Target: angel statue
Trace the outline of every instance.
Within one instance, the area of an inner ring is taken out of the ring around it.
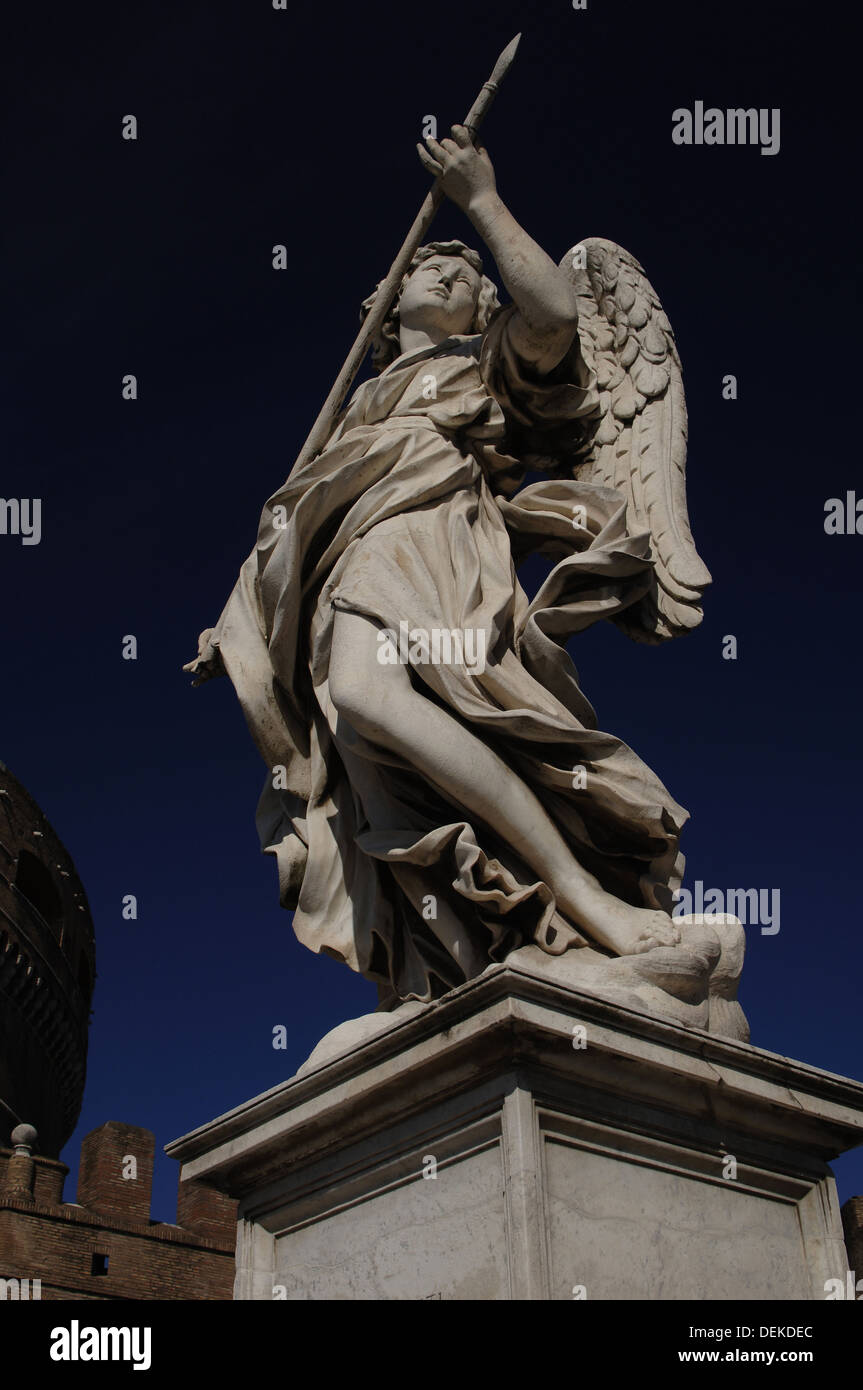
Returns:
[[[479,254],[457,239],[419,247],[374,345],[375,376],[359,385],[316,457],[300,463],[264,507],[257,541],[216,628],[202,634],[192,670],[197,682],[226,670],[269,770],[257,817],[263,848],[277,859],[282,905],[293,910],[296,937],[380,984],[384,1007],[437,998],[526,946],[548,958],[580,954],[601,962],[658,958],[667,975],[683,929],[670,914],[682,871],[679,838],[687,813],[628,745],[599,728],[565,643],[600,618],[612,621],[638,642],[660,642],[698,625],[701,594],[711,578],[693,546],[685,502],[685,413],[679,360],[661,303],[634,258],[609,241],[588,238],[556,265],[516,221],[497,191],[491,158],[463,125],[418,147],[421,161],[483,240],[512,301],[502,307]],[[516,567],[532,551],[557,559],[532,601],[519,583]],[[522,487],[527,472],[545,476]]]

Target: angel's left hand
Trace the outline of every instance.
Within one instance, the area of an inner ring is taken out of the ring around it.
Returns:
[[[216,629],[209,628],[201,633],[198,640],[198,655],[194,660],[184,665],[182,669],[191,673],[194,677],[193,686],[199,685],[210,679],[225,673],[225,669],[217,641],[212,641]]]
[[[452,125],[452,137],[439,142],[430,136],[426,138],[427,149],[418,143],[417,148],[421,162],[428,172],[440,180],[441,187],[448,197],[466,213],[484,196],[496,191],[495,175],[489,155],[485,149],[475,147],[467,129],[461,125]]]

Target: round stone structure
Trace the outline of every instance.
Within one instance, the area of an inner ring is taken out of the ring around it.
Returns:
[[[94,930],[86,895],[67,851],[34,799],[0,762],[0,1147],[10,1147],[12,1131],[21,1124],[37,1129],[39,1152],[55,1159],[74,1129],[80,1110],[85,1080],[90,1006],[95,976]]]

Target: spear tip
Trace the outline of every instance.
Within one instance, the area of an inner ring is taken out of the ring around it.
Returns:
[[[491,75],[490,81],[496,83],[502,81],[513,62],[522,36],[520,31],[503,50],[498,59]]]

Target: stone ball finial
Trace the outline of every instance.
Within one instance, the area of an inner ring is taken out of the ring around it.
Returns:
[[[11,1134],[11,1141],[17,1153],[23,1153],[29,1156],[37,1145],[38,1139],[38,1134],[35,1128],[29,1124],[20,1124],[14,1128]]]

